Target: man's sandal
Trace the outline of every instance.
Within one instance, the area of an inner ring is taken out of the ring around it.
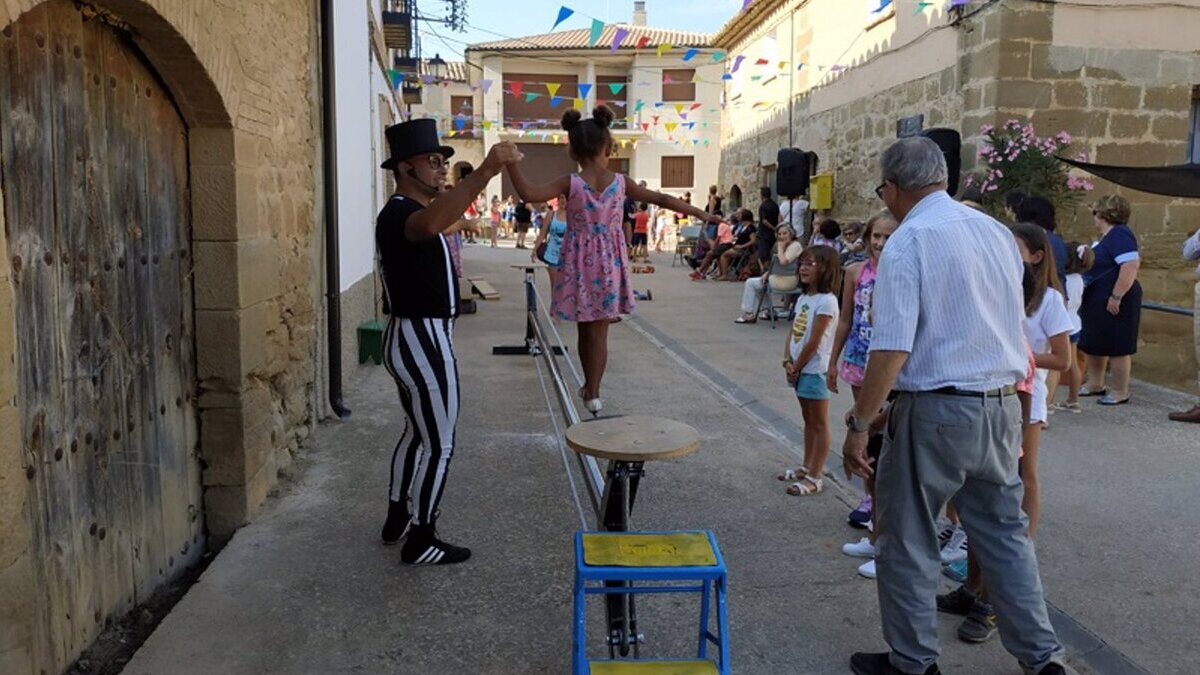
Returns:
[[[807,471],[805,467],[800,467],[797,469],[788,469],[776,476],[779,481],[795,481],[804,479],[807,475]]]
[[[794,496],[808,496],[817,494],[823,490],[823,481],[820,477],[815,478],[810,475],[805,475],[801,482],[796,482],[787,488],[787,494]]]

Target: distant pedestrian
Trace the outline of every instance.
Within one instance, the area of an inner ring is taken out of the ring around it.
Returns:
[[[1063,652],[1049,620],[1027,521],[1021,509],[1022,484],[1018,472],[1021,410],[1013,385],[1027,374],[1021,284],[1024,268],[1011,232],[992,218],[952,200],[946,192],[948,172],[942,151],[928,138],[914,137],[898,140],[881,155],[882,183],[876,190],[901,224],[882,253],[875,287],[870,355],[859,397],[848,416],[843,458],[846,474],[867,478],[875,471],[866,454],[868,425],[892,389],[897,391],[878,465],[876,520],[880,528],[877,562],[879,599],[884,636],[891,653],[855,653],[849,661],[856,675],[936,674],[939,649],[935,598],[941,569],[935,520],[951,498],[974,546],[988,553],[980,559],[997,610],[1003,643],[1029,674],[1063,674]]]
[[[516,204],[514,211],[516,242],[515,246],[518,250],[526,248],[525,241],[528,232],[532,224],[532,205],[523,199]]]
[[[770,186],[764,186],[760,188],[761,201],[758,210],[757,251],[757,256],[764,275],[770,266],[778,227],[780,220],[780,210],[778,205],[772,197],[772,192]]]
[[[1050,384],[1052,378],[1048,378],[1047,392],[1050,414],[1058,410],[1080,413],[1081,409],[1078,399],[1083,379],[1077,352],[1077,344],[1079,340],[1082,326],[1079,314],[1084,287],[1083,274],[1090,270],[1094,262],[1094,253],[1090,245],[1074,241],[1066,243],[1068,257],[1065,267],[1066,274],[1064,291],[1067,301],[1067,310],[1072,322],[1072,332],[1070,336],[1070,363],[1066,373],[1067,382],[1066,387],[1067,393],[1065,401],[1061,404],[1055,404],[1057,387]]]

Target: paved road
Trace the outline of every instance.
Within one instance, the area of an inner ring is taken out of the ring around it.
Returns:
[[[524,259],[512,249],[467,249],[469,271],[487,276],[504,296],[459,322],[456,341],[464,385],[464,413],[441,525],[446,537],[473,546],[473,561],[453,568],[401,568],[397,550],[376,543],[387,482],[385,466],[401,427],[393,385],[381,368],[371,368],[349,386],[353,420],[323,425],[304,451],[300,473],[255,523],[241,530],[130,663],[126,673],[565,673],[570,649],[570,537],[588,508],[578,472],[557,439],[557,403],[549,403],[539,378],[547,376],[528,357],[493,357],[490,346],[518,342],[523,330],[521,277],[506,266]],[[799,409],[777,376],[785,329],[733,325],[740,289],[733,284],[691,283],[664,258],[655,274],[634,279],[654,290],[655,301],[641,305],[638,318],[615,326],[610,335],[612,357],[605,385],[609,413],[654,413],[690,423],[701,431],[704,445],[696,455],[650,467],[634,516],[639,528],[709,527],[716,532],[731,570],[730,602],[735,673],[846,673],[850,651],[883,648],[873,583],[857,577],[838,547],[860,534],[843,524],[858,488],[839,482],[817,498],[788,498],[772,474],[798,457]],[[1140,385],[1131,406],[1054,419],[1043,446],[1044,515],[1039,549],[1046,585],[1075,666],[1082,673],[1186,673],[1199,653],[1191,617],[1200,601],[1200,585],[1190,573],[1200,553],[1198,526],[1181,514],[1199,479],[1197,429],[1159,422],[1182,397]],[[638,605],[652,656],[688,653],[695,607],[683,598],[662,597]],[[956,641],[953,620],[942,620],[945,672],[1020,673],[996,641],[977,648]],[[832,409],[849,405],[843,394]]]

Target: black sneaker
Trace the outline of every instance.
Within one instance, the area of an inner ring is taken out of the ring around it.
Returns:
[[[857,675],[907,675],[896,668],[890,662],[889,653],[860,653],[853,654],[850,660],[851,669]],[[940,670],[935,662],[927,668],[923,675],[940,675]]]
[[[1058,663],[1054,663],[1052,662],[1041,669],[1037,675],[1066,675],[1067,672],[1064,666]]]
[[[469,549],[456,546],[440,540],[432,526],[413,526],[401,551],[401,559],[403,563],[413,565],[441,565],[459,563],[468,560],[471,554]]]
[[[964,584],[949,593],[937,595],[936,601],[938,611],[961,616],[967,616],[978,597]]]
[[[408,534],[411,526],[411,518],[404,502],[389,501],[388,515],[381,533],[381,540],[384,545],[395,545]]]
[[[979,644],[985,642],[995,635],[997,631],[997,617],[991,604],[977,599],[971,609],[958,628],[957,633],[959,638],[967,643]]]

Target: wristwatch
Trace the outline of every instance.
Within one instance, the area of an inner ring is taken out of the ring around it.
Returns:
[[[846,417],[846,425],[849,430],[856,433],[866,433],[869,429],[869,422],[859,419],[852,410]]]
[[[1119,304],[1122,300],[1124,296],[1120,296],[1115,294],[1110,294],[1110,299],[1116,300]]]

